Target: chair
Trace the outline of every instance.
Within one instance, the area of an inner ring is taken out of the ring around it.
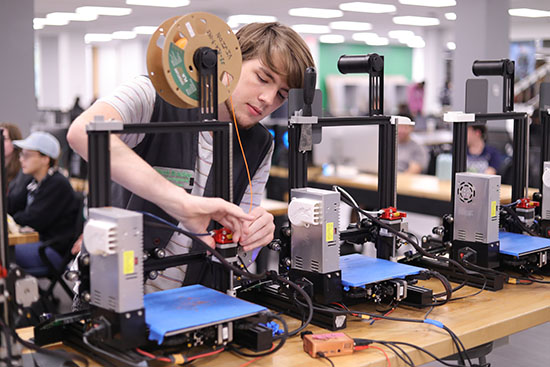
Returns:
[[[61,236],[44,242],[38,249],[39,255],[42,261],[45,266],[31,269],[26,269],[28,273],[36,277],[46,277],[50,279],[50,284],[48,288],[42,292],[42,296],[53,299],[53,289],[58,282],[70,298],[73,298],[74,293],[64,278],[64,274],[67,269],[68,265],[74,257],[71,253],[71,246],[79,237],[83,230],[84,220],[83,212],[84,208],[84,194],[76,192],[76,196],[79,204],[74,229],[70,235]],[[53,249],[53,244],[65,243],[68,247],[66,252],[63,256]]]

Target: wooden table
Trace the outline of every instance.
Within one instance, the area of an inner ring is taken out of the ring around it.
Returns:
[[[288,204],[287,202],[276,200],[269,199],[263,198],[260,205],[275,217],[279,216],[283,216],[287,214]]]
[[[448,213],[452,213],[450,204],[451,196],[451,182],[440,180],[435,176],[427,175],[397,174],[397,204],[399,209],[406,211],[416,212],[439,216]],[[349,178],[334,176],[323,176],[320,169],[314,168],[308,171],[308,184],[314,187],[329,189],[334,185],[339,185],[349,190],[351,195],[361,204],[365,205],[369,208],[377,207],[378,203],[377,189],[378,181],[378,175],[361,173]],[[280,185],[287,187],[288,168],[273,166],[270,172],[270,179],[274,185]],[[501,203],[509,203],[511,199],[511,185],[501,185]],[[529,188],[529,197],[538,190],[534,188]]]
[[[29,233],[25,233],[11,234],[11,232],[8,236],[8,241],[10,246],[18,245],[19,244],[30,243],[39,241],[39,234],[36,232],[31,232]]]
[[[457,334],[468,349],[550,321],[550,285],[534,284],[529,286],[505,285],[503,290],[496,292],[485,291],[474,297],[463,299],[435,308],[430,314],[429,318],[442,322]],[[342,331],[352,337],[408,342],[423,347],[441,358],[456,353],[450,338],[446,332],[432,325],[379,320],[370,326],[370,321],[356,321],[352,318],[348,318],[348,327]],[[252,366],[302,366],[323,365],[321,359],[314,360],[303,351],[302,342],[298,336],[287,341],[283,349],[274,354],[255,361]],[[333,357],[333,361],[337,367],[354,366],[387,367],[385,356],[380,351],[370,349],[357,352],[352,355]],[[237,356],[227,352],[193,362],[198,366],[239,366],[251,359]],[[426,311],[411,308],[397,308],[391,316],[422,319]],[[417,365],[429,362],[431,358],[411,348],[404,347]],[[399,360],[386,348],[392,366],[404,366],[403,362]],[[455,294],[458,296],[474,293],[476,289],[466,287]],[[442,289],[436,281],[426,281],[420,283],[438,290]],[[324,333],[328,331],[311,325],[306,329],[316,333]],[[287,317],[291,330],[299,326],[299,321]],[[28,338],[32,336],[32,330],[28,327],[21,332]],[[354,309],[373,311],[371,306],[354,306]]]

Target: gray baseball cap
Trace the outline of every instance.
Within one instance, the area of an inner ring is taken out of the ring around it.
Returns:
[[[60,152],[60,146],[59,142],[52,134],[45,132],[34,132],[25,139],[21,140],[17,140],[13,141],[13,145],[21,149],[34,150],[39,152],[54,159],[58,159]]]

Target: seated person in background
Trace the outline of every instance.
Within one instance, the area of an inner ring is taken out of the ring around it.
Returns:
[[[33,180],[22,190],[15,190],[7,195],[7,210],[18,225],[30,227],[37,231],[40,237],[40,242],[15,246],[16,263],[26,269],[37,267],[42,263],[38,254],[38,249],[43,242],[56,238],[66,237],[68,242],[74,230],[79,204],[75,194],[67,178],[58,172],[56,168],[56,160],[60,153],[60,146],[58,141],[53,135],[43,132],[35,132],[23,140],[17,140],[12,143],[21,150],[20,159],[23,173],[31,176]],[[66,252],[71,244],[62,241],[55,243],[53,248],[62,255]]]
[[[22,139],[22,135],[20,129],[15,125],[10,123],[2,122],[0,126],[3,130],[4,141],[4,145],[5,165],[7,181],[7,188],[9,189],[11,181],[12,183],[20,173],[21,169],[21,165],[19,159],[20,149],[14,146],[12,142],[14,140],[18,140]]]
[[[398,172],[414,174],[418,174],[426,170],[429,162],[429,156],[425,147],[411,139],[410,135],[414,128],[414,125],[402,125],[398,125],[397,164],[397,168]]]
[[[475,125],[473,126],[468,126],[467,143],[468,150],[467,155],[467,171],[469,172],[491,174],[498,174],[504,160],[503,155],[495,148],[487,145],[485,141],[486,137],[487,129],[485,125]]]

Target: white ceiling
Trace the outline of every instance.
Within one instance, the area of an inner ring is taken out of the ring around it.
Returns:
[[[453,11],[453,7],[436,8],[402,5],[396,0],[368,0],[372,2],[395,4],[398,10],[392,14],[370,14],[345,11],[343,17],[329,20],[289,16],[288,9],[299,7],[312,7],[338,9],[338,4],[355,0],[315,0],[191,0],[191,4],[185,7],[175,8],[162,8],[142,6],[127,6],[123,0],[34,0],[35,10],[35,17],[42,17],[51,12],[74,12],[77,7],[89,5],[102,6],[131,7],[133,11],[131,15],[119,17],[100,16],[98,20],[90,22],[71,22],[65,26],[47,26],[41,30],[37,30],[38,34],[70,32],[87,33],[110,33],[116,31],[130,30],[135,26],[141,25],[158,26],[165,20],[176,15],[184,14],[196,11],[206,11],[226,19],[228,15],[239,14],[274,15],[281,22],[288,25],[301,24],[326,24],[333,20],[365,21],[373,24],[373,31],[382,36],[387,36],[388,31],[396,29],[409,29],[419,33],[421,27],[399,26],[392,23],[392,17],[396,15],[413,15],[438,17],[441,23],[438,27],[442,30],[453,30],[454,22],[445,19],[444,13]],[[529,18],[511,17],[511,38],[515,39],[528,37],[533,34],[532,29],[550,29],[550,18]],[[550,0],[510,0],[510,8],[523,7],[533,8],[550,11]],[[351,32],[339,31],[336,33],[345,35],[347,39],[351,39]],[[548,37],[550,39],[550,32],[544,32]]]

